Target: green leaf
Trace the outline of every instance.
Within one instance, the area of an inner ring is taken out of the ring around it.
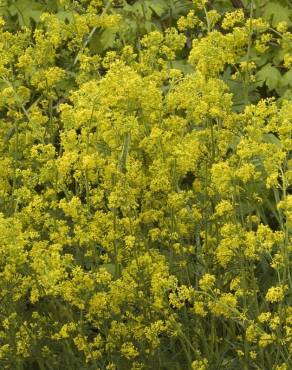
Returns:
[[[5,143],[7,143],[13,136],[15,132],[15,127],[11,127],[7,132],[5,135],[4,140]]]
[[[110,263],[106,264],[101,265],[102,269],[103,268],[109,273],[114,276],[115,274],[115,265]]]
[[[66,21],[67,19],[71,24],[74,20],[74,17],[72,12],[66,11],[62,11],[64,10],[60,11],[56,14],[57,18],[58,18],[62,21]]]
[[[283,75],[280,82],[280,86],[283,87],[292,87],[292,69],[290,70]]]
[[[13,16],[17,16],[18,20],[20,26],[25,26],[29,27],[31,23],[31,19],[38,23],[40,16],[44,10],[44,7],[40,4],[34,1],[26,0],[16,0],[10,5],[8,9],[11,15]]]
[[[143,1],[138,1],[132,5],[125,5],[123,8],[125,11],[131,14],[132,14],[137,18],[141,20],[143,19],[146,20],[151,20],[152,15],[152,11],[149,6],[149,3],[147,7],[147,4]]]
[[[156,2],[150,1],[148,1],[146,2],[151,10],[159,17],[160,17],[167,11],[168,7],[165,1],[154,1]]]
[[[281,142],[275,135],[271,133],[266,133],[268,134],[264,134],[263,137],[265,142],[276,145],[279,149],[280,148],[282,147]]]
[[[276,26],[279,22],[286,21],[289,26],[292,24],[291,19],[292,12],[289,8],[272,1],[269,1],[265,7],[264,8],[263,14],[263,18],[269,21],[271,21],[273,26]]]
[[[174,0],[170,3],[172,3],[172,16],[176,18],[180,16],[181,15],[186,15],[192,8],[192,2],[191,2],[188,0]],[[169,1],[166,2],[169,4]],[[169,5],[168,6],[169,8]]]
[[[180,70],[181,71],[185,74],[189,74],[194,72],[194,68],[186,62],[187,61],[182,59],[180,60],[176,60],[171,62],[170,67],[176,69]]]
[[[265,83],[270,90],[273,90],[277,88],[282,77],[281,74],[277,68],[268,63],[268,64],[263,67],[256,75],[259,82],[262,82],[262,86]]]
[[[116,32],[110,29],[105,29],[102,34],[100,40],[100,41],[102,45],[104,50],[109,48],[113,46],[114,44],[115,39],[116,35]]]
[[[96,53],[100,53],[114,46],[114,44],[116,37],[116,32],[110,29],[105,29],[105,30],[98,32],[95,33],[91,39],[89,45],[91,51]]]
[[[156,27],[155,23],[149,21],[145,21],[144,26],[146,31],[149,32],[153,31],[157,28]]]

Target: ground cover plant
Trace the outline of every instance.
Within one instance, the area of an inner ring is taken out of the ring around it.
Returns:
[[[287,0],[206,1],[202,0],[113,1],[91,0],[8,0],[0,2],[0,299],[0,368],[23,370],[93,369],[110,370],[199,370],[232,369],[287,370],[292,368],[292,292],[291,287],[292,165],[292,2]]]

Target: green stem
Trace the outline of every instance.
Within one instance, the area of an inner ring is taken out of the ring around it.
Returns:
[[[246,57],[247,65],[248,66],[250,60],[251,48],[252,42],[253,24],[252,26],[253,20],[253,0],[251,0],[250,3],[250,10],[249,27],[248,46],[247,53]],[[245,84],[244,97],[245,105],[248,105],[249,103],[249,73],[248,68],[245,72]]]
[[[95,33],[98,27],[97,26],[93,27],[93,28],[81,47],[76,56],[73,63],[73,66],[75,66],[79,59],[82,52],[83,52],[90,41]],[[108,1],[102,12],[101,17],[107,12],[111,5],[111,1]]]

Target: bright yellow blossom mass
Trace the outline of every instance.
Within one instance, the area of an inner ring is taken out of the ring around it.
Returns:
[[[290,1],[156,0],[52,0],[4,0],[0,6],[0,370],[185,370],[244,369],[287,370],[292,368],[292,272],[291,263],[292,241],[292,6]]]

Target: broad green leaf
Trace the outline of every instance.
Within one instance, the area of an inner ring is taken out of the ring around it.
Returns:
[[[272,59],[272,62],[273,64],[278,65],[282,64],[284,57],[286,53],[286,51],[284,50],[277,50],[276,54],[275,52],[273,58],[269,60],[271,61]]]
[[[177,60],[173,61],[170,63],[170,67],[173,68],[177,69],[181,71],[185,74],[189,74],[194,72],[194,68],[185,61],[187,60],[180,59],[182,60]]]
[[[290,70],[283,75],[280,82],[281,87],[292,87],[292,69]]]
[[[104,50],[109,48],[113,46],[114,44],[115,39],[116,35],[116,32],[110,29],[105,29],[102,34],[100,40],[100,41],[103,46]]]
[[[152,11],[148,5],[144,2],[146,1],[138,1],[132,5],[127,5],[122,8],[127,12],[132,14],[136,16],[138,19],[151,20],[152,15]]]
[[[149,32],[153,31],[157,28],[155,24],[156,23],[154,23],[150,21],[147,21],[144,23],[145,29],[148,33]]]
[[[74,21],[73,13],[69,11],[60,11],[55,15],[62,21],[66,21],[67,19],[70,23]]]
[[[115,274],[115,265],[110,263],[106,264],[101,265],[101,268],[103,268],[109,273],[114,276]]]
[[[276,145],[277,147],[281,148],[281,141],[273,134],[271,133],[267,133],[269,134],[264,134],[263,137],[265,141],[265,142]]]
[[[288,25],[292,25],[291,18],[292,12],[289,8],[282,5],[278,3],[273,1],[269,1],[265,7],[264,6],[263,17],[265,19],[271,21],[273,26],[276,26],[279,22],[286,21]]]
[[[270,90],[273,90],[277,88],[281,79],[281,74],[277,68],[272,66],[269,62],[268,64],[261,69],[256,75],[258,80],[259,81],[263,84],[265,83]]]
[[[116,32],[113,32],[115,31],[108,29],[106,29],[100,32],[96,32],[91,39],[89,45],[91,51],[96,53],[100,53],[112,47],[113,47],[115,40],[116,36]]]
[[[17,16],[18,17],[18,21],[20,26],[30,26],[31,20],[33,20],[38,23],[40,16],[44,10],[44,7],[40,4],[34,1],[26,0],[17,0],[11,4],[8,9],[11,15],[13,16]]]
[[[145,2],[147,3],[149,7],[157,16],[161,17],[165,12],[168,8],[167,3],[166,5],[165,1],[154,1],[156,2],[150,1]]]

